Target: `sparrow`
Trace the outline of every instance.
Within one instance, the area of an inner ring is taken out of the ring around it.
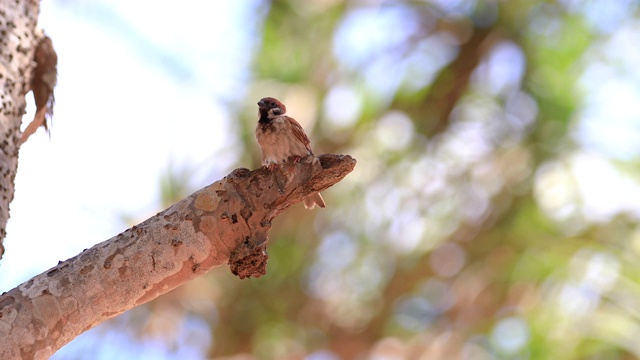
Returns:
[[[310,146],[310,141],[300,124],[294,119],[285,115],[286,111],[285,105],[275,98],[269,97],[264,97],[257,104],[259,108],[259,118],[255,133],[257,141],[260,146],[262,153],[262,165],[268,167],[271,171],[280,164],[291,160],[297,163],[304,157],[314,154]],[[317,205],[322,208],[325,208],[325,203],[320,193],[315,193],[304,199],[304,206],[308,209],[312,209]]]
[[[44,127],[46,132],[50,134],[49,126],[47,123],[47,117],[50,122],[53,115],[53,108],[55,101],[54,94],[54,90],[57,80],[57,55],[53,47],[51,39],[45,35],[44,38],[40,41],[36,47],[34,59],[36,64],[32,78],[31,87],[34,96],[36,107],[36,113],[33,120],[28,124],[23,133],[21,139],[21,143],[25,143],[29,137],[41,126]]]

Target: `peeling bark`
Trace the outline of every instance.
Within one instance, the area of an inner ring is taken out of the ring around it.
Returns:
[[[30,84],[34,65],[33,61],[35,49],[42,36],[36,32],[37,17],[39,10],[39,1],[28,1],[0,0],[0,259],[4,252],[3,241],[6,234],[6,226],[9,216],[9,205],[14,196],[14,181],[17,169],[19,148],[21,136],[20,127],[26,104],[25,95],[30,89]]]
[[[284,210],[313,193],[324,190],[341,180],[354,168],[356,161],[351,156],[335,155],[322,155],[318,157],[309,156],[297,164],[288,163],[273,171],[263,168],[257,170],[237,169],[226,177],[202,189],[138,225],[63,262],[0,296],[0,359],[46,359],[61,347],[83,332],[131,308],[149,301],[210,270],[214,267],[229,263],[234,273],[241,277],[259,276],[264,274],[267,259],[266,248],[271,221]]]

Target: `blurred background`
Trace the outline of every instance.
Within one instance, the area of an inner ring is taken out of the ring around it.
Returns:
[[[640,357],[640,104],[640,13],[636,0],[564,0],[385,0],[249,0],[239,1],[43,0],[39,24],[52,39],[59,58],[59,79],[51,138],[40,129],[22,148],[0,278],[2,292],[141,221],[238,167],[258,168],[260,156],[253,133],[257,119],[257,101],[264,96],[278,97],[309,134],[316,153],[352,154],[359,162],[348,178],[323,193],[328,208],[311,212],[298,205],[278,217],[271,232],[267,276],[239,281],[225,266],[85,333],[59,351],[53,359],[378,359],[634,359]],[[36,112],[31,103],[24,123]]]

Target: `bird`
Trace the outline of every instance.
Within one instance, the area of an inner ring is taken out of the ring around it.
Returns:
[[[313,154],[309,140],[302,127],[296,120],[286,115],[286,106],[278,100],[272,97],[264,97],[257,103],[259,110],[259,119],[256,128],[255,136],[257,141],[260,146],[262,154],[262,165],[272,170],[280,164],[291,160],[295,163],[299,162],[302,158]],[[325,203],[320,193],[315,193],[304,199],[304,207],[310,210],[317,205],[321,208],[325,208]]]
[[[40,126],[44,127],[45,131],[50,135],[49,125],[47,123],[47,118],[51,121],[53,114],[53,108],[55,101],[54,94],[54,90],[57,80],[57,55],[53,47],[51,39],[45,35],[37,44],[34,57],[35,65],[31,83],[31,89],[34,96],[36,107],[36,113],[33,119],[25,129],[21,137],[21,143],[24,144],[27,140]]]

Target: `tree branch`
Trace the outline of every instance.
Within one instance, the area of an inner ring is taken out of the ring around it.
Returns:
[[[230,175],[202,189],[138,225],[63,262],[0,296],[0,359],[46,359],[61,347],[86,330],[131,308],[149,301],[222,264],[229,263],[233,272],[241,278],[264,275],[267,260],[266,249],[271,221],[280,213],[312,193],[326,189],[339,181],[352,171],[356,163],[352,157],[340,155],[322,155],[318,158],[309,156],[297,164],[286,164],[272,172],[265,168],[256,170],[236,169]]]

